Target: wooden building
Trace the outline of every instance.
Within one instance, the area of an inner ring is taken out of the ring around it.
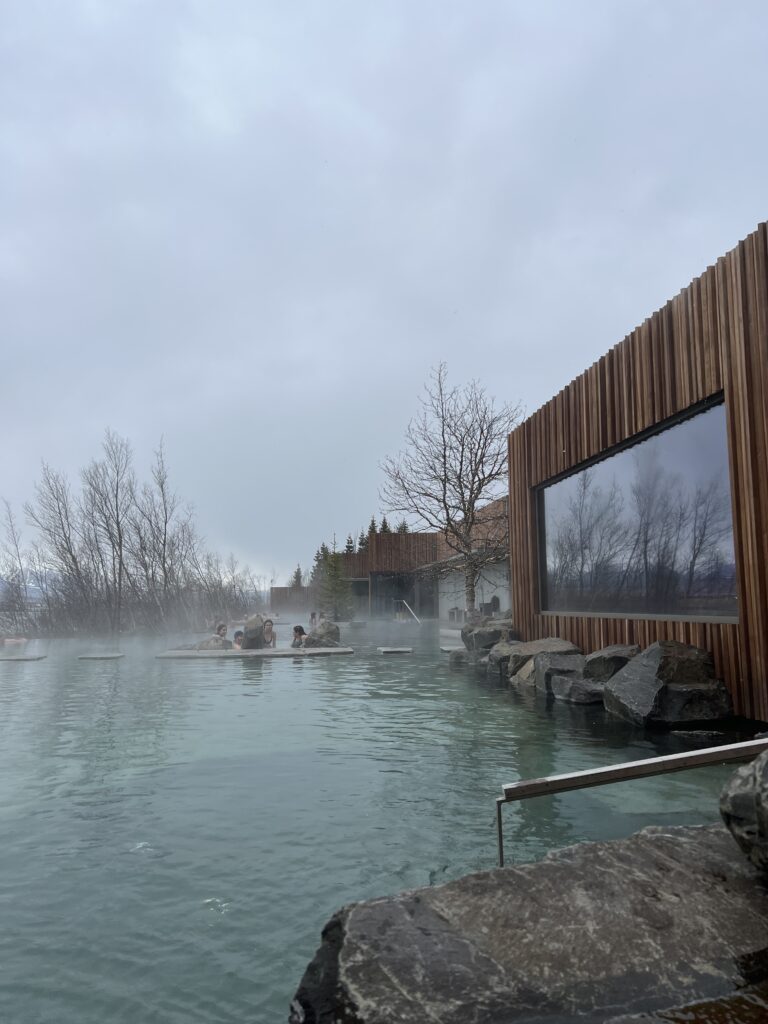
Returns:
[[[766,722],[768,712],[768,229],[762,225],[522,424],[509,437],[510,555],[512,606],[523,637],[562,636],[588,652],[618,641],[647,645],[658,639],[674,639],[709,649],[740,713]]]
[[[359,618],[380,617],[392,618],[401,610],[403,600],[420,616],[433,617],[437,614],[437,596],[434,581],[423,573],[423,566],[436,561],[439,536],[434,533],[402,533],[392,532],[367,535],[367,547],[354,553],[339,552],[339,558],[343,577],[350,585],[354,615]],[[319,610],[320,598],[314,587],[271,587],[270,606],[274,612],[308,612],[314,608]]]
[[[437,612],[437,600],[434,583],[420,571],[424,565],[435,561],[438,542],[438,534],[414,532],[404,533],[370,533],[367,538],[367,547],[362,551],[340,554],[344,578],[350,582],[355,612],[358,616],[392,618],[401,611],[404,601],[419,616],[434,617]]]

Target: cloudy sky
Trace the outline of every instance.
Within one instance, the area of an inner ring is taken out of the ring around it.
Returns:
[[[32,495],[42,459],[76,479],[109,426],[130,441],[143,474],[162,435],[176,491],[195,506],[199,528],[212,548],[248,561],[256,572],[283,582],[297,560],[306,566],[321,541],[359,531],[379,508],[380,461],[397,450],[429,369],[444,360],[454,383],[477,377],[499,401],[520,401],[530,413],[767,217],[768,6],[761,0],[559,0],[463,0],[305,0],[0,0],[0,437],[0,493],[17,508]]]

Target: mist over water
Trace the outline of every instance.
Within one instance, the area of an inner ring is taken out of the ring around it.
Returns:
[[[495,865],[494,801],[504,782],[684,749],[672,737],[655,738],[604,717],[602,710],[522,702],[514,693],[449,670],[434,626],[390,623],[341,634],[357,653],[309,660],[157,661],[153,655],[190,637],[120,640],[121,661],[83,662],[77,655],[115,648],[108,641],[62,640],[27,644],[27,653],[48,653],[44,662],[0,663],[0,904],[2,908],[0,1020],[68,1024],[280,1021],[331,912],[344,903],[444,881]],[[710,769],[532,801],[504,810],[509,861],[542,857],[549,849],[578,841],[626,835],[649,823],[704,823],[717,819],[717,792],[731,769]],[[413,645],[413,655],[382,657],[375,650],[380,645]],[[279,620],[278,646],[287,647],[294,619]]]

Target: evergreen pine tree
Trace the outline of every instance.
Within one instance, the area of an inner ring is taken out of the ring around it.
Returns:
[[[297,566],[291,578],[289,585],[292,588],[298,588],[302,587],[303,583],[303,576],[302,571],[300,565],[297,564]]]
[[[389,525],[385,515],[381,519],[380,533],[384,534],[388,534],[392,532]]]
[[[375,516],[372,515],[370,523],[368,529],[368,536],[374,535],[378,532],[376,523]]]
[[[366,534],[361,530],[358,539],[358,545],[357,543],[358,552],[361,552],[367,549],[368,545],[368,538]]]
[[[327,563],[330,553],[327,545],[323,542],[320,547],[316,552],[314,558],[313,566],[310,577],[311,584],[320,584],[325,576]]]
[[[355,554],[355,543],[353,538],[351,534],[348,534],[345,547],[345,553],[350,554]]]
[[[338,552],[329,553],[326,563],[324,576],[320,583],[320,597],[323,604],[330,614],[331,618],[336,621],[347,619],[351,613],[351,587],[349,581],[344,578],[341,556]]]
[[[396,525],[396,532],[399,534],[406,534],[410,532],[409,527],[405,519],[403,519]]]

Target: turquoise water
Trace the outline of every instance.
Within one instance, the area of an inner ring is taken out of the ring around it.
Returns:
[[[48,653],[45,662],[0,663],[0,965],[0,1020],[21,1024],[170,1024],[285,1021],[291,997],[331,912],[346,902],[439,882],[496,865],[494,801],[504,782],[684,749],[671,738],[655,740],[592,709],[537,703],[448,668],[435,628],[391,624],[363,634],[350,634],[356,655],[307,661],[202,662],[154,660],[169,641],[123,640],[120,662],[80,662],[76,657],[99,646],[85,641],[36,642],[27,652]],[[625,836],[649,823],[702,823],[717,818],[717,792],[730,770],[723,767],[531,801],[504,811],[508,859],[528,860],[576,840]],[[374,648],[386,644],[413,644],[413,655],[383,658]]]

